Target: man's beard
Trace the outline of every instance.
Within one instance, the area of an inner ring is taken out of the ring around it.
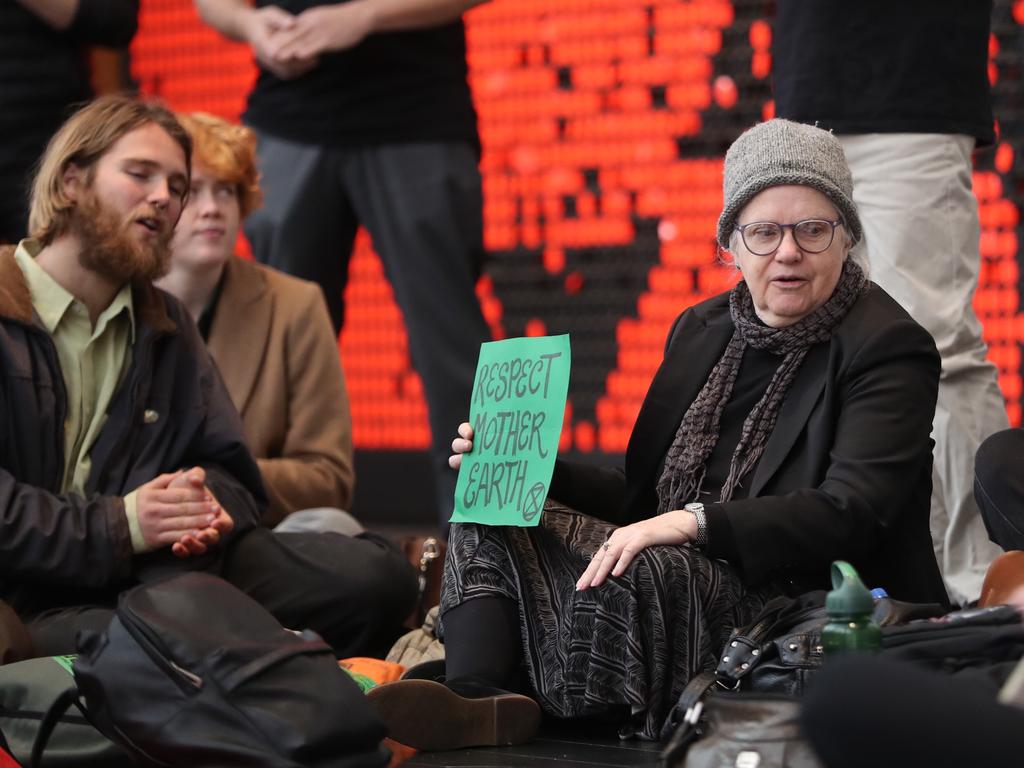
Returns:
[[[166,274],[169,267],[172,230],[160,233],[149,242],[137,240],[129,230],[140,216],[157,217],[154,211],[141,208],[133,212],[127,219],[123,219],[100,200],[92,188],[88,188],[78,202],[72,225],[81,245],[79,260],[81,266],[121,285],[135,279],[152,281]]]

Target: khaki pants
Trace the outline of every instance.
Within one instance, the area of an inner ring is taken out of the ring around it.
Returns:
[[[934,338],[943,362],[933,432],[935,443],[931,527],[937,558],[952,600],[961,602],[978,597],[987,567],[1001,550],[990,542],[972,495],[975,451],[985,437],[1009,425],[995,367],[985,359],[987,350],[972,304],[980,268],[978,206],[972,190],[972,137],[942,134],[865,134],[840,137],[854,179],[854,195],[864,227],[867,252],[871,278],[893,296]]]

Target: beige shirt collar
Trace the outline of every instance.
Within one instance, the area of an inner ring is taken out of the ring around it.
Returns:
[[[52,278],[34,259],[43,248],[37,240],[25,239],[18,244],[14,256],[26,279],[33,304],[43,324],[52,336],[67,312],[76,300],[74,296]],[[134,343],[135,333],[135,317],[130,283],[125,283],[108,306],[97,319],[94,329],[94,337],[101,334],[108,323],[123,311],[127,311],[129,320],[130,340]]]

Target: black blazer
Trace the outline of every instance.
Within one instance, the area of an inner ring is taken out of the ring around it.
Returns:
[[[750,586],[775,581],[790,594],[829,587],[829,564],[837,558],[851,561],[869,587],[884,587],[894,599],[947,602],[929,531],[932,458],[931,432],[941,363],[932,338],[890,297],[874,283],[855,304],[829,341],[813,346],[796,376],[749,485],[748,498],[707,506],[710,556],[731,562]],[[656,486],[664,459],[683,415],[701,389],[733,333],[727,292],[686,310],[673,324],[663,361],[644,400],[627,449],[624,472],[559,461],[551,487],[551,497],[584,512],[621,525],[654,516],[657,508]]]

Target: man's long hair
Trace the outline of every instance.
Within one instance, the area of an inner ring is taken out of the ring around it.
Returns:
[[[65,195],[63,177],[68,165],[73,164],[90,174],[96,161],[127,133],[151,123],[163,128],[184,151],[186,168],[190,167],[192,144],[190,137],[171,111],[160,103],[141,100],[128,95],[109,95],[98,98],[81,108],[64,123],[50,141],[41,159],[32,185],[29,227],[32,236],[46,246],[69,230],[74,203]]]

